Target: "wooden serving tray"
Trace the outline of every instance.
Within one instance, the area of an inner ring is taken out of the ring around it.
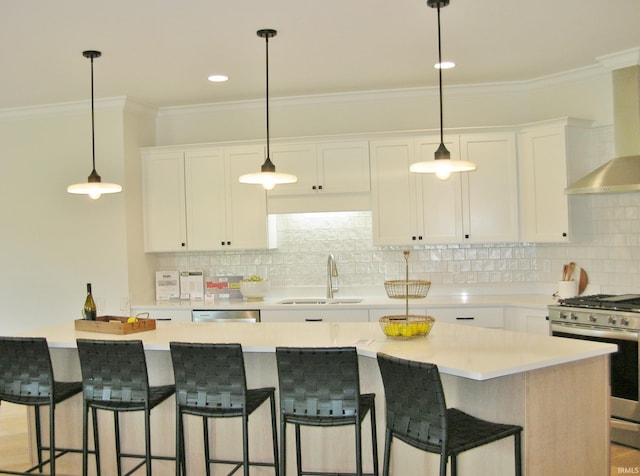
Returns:
[[[110,316],[98,316],[96,321],[80,319],[75,321],[75,329],[81,331],[115,334],[123,335],[128,334],[153,330],[156,329],[156,321],[153,319],[138,319],[138,321],[133,323],[127,323],[128,317]]]

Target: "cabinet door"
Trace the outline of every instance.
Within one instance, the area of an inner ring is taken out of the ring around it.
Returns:
[[[184,165],[183,152],[145,151],[142,157],[142,191],[144,224],[145,252],[186,251],[187,245],[185,206]]]
[[[227,238],[226,215],[226,197],[224,155],[222,149],[209,149],[198,151],[189,151],[185,153],[185,181],[188,251],[202,251],[219,249]]]
[[[413,139],[392,139],[388,140],[371,141],[370,146],[371,160],[373,239],[375,245],[394,245],[409,244],[420,241],[422,237],[416,233],[417,226],[416,217],[415,182],[409,171],[409,167],[413,157]]]
[[[241,175],[258,171],[264,160],[263,148],[260,146],[231,147],[225,150],[226,183],[227,243],[223,247],[233,249],[265,249],[269,247],[269,238],[267,214],[266,192],[261,186],[242,184],[238,181]]]
[[[283,310],[261,310],[261,322],[307,322],[311,323],[318,322],[368,322],[369,318],[369,313],[367,309],[361,309],[351,310],[343,309],[309,308],[311,309]]]
[[[418,191],[417,209],[418,221],[422,223],[423,242],[430,243],[458,243],[462,242],[463,225],[461,183],[461,174],[453,174],[446,180],[441,180],[433,174],[413,174],[414,178],[418,183],[416,187]],[[431,161],[440,143],[439,135],[416,138],[415,143],[416,158],[411,162]],[[460,160],[459,140],[458,136],[445,137],[445,144],[451,155],[451,160]]]
[[[324,193],[361,193],[370,191],[370,178],[369,147],[367,141],[355,141],[351,142],[318,143],[317,151],[318,190]]]
[[[462,135],[460,140],[462,159],[475,162],[478,168],[474,171],[462,173],[464,222],[464,237],[466,242],[518,242],[518,205],[516,159],[515,133],[487,133],[485,134]]]
[[[432,315],[436,320],[436,327],[438,321],[450,323],[466,325],[489,328],[504,328],[504,308],[483,308],[461,307],[459,308],[431,308],[427,310],[429,315]]]
[[[309,144],[301,143],[299,144],[279,144],[271,146],[271,158],[276,167],[276,171],[296,175],[298,179],[296,183],[277,186],[269,192],[269,196],[275,196],[302,195],[313,193],[317,188],[318,184],[316,161],[316,148],[314,144]]]
[[[522,240],[533,242],[568,242],[569,218],[568,197],[563,193],[567,184],[566,149],[564,127],[550,127],[538,129],[526,130],[520,133],[518,138],[519,156],[522,232]]]

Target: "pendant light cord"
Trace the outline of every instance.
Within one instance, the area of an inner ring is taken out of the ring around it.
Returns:
[[[269,109],[269,47],[269,35],[267,34],[265,35],[266,55],[266,92],[266,135],[267,159],[271,160],[270,159],[270,139],[269,116],[270,118]]]
[[[92,57],[90,58],[91,62],[91,111],[92,133],[92,161],[93,171],[95,174],[95,136],[94,113],[94,81],[93,64],[94,58]]]
[[[439,75],[439,94],[440,116],[440,134],[441,144],[444,144],[443,137],[443,103],[442,80],[442,62],[441,47],[440,8],[440,3],[437,6],[438,33],[438,59],[439,69],[438,67]]]

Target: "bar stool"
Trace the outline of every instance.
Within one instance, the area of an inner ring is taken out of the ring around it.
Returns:
[[[0,401],[6,401],[14,404],[25,405],[34,407],[36,442],[38,464],[23,472],[0,470],[0,473],[21,475],[30,474],[37,469],[40,473],[48,463],[53,476],[56,472],[56,459],[68,453],[82,453],[83,449],[75,448],[61,448],[55,446],[55,409],[56,405],[81,392],[82,388],[81,382],[60,382],[54,380],[53,370],[47,342],[45,338],[16,337],[0,337]],[[49,406],[49,446],[43,445],[40,411],[42,406]],[[43,456],[44,451],[49,451],[49,458],[44,461]],[[96,457],[97,472],[100,473],[99,462]]]
[[[275,404],[275,387],[269,387],[247,390],[243,352],[240,344],[211,344],[170,342],[170,347],[175,379],[176,405],[176,452],[178,456],[176,464],[176,474],[192,474],[186,472],[186,457],[184,445],[184,414],[202,416],[203,424],[206,475],[210,475],[210,465],[217,463],[235,465],[230,475],[243,466],[245,476],[249,475],[249,466],[261,466],[274,467],[275,475],[279,475],[276,415]],[[210,451],[208,420],[212,418],[242,417],[243,461],[211,458]],[[248,422],[249,416],[268,400],[270,401],[273,454],[273,463],[250,461],[249,456]]]
[[[114,412],[115,444],[118,476],[122,474],[122,458],[143,458],[140,462],[125,474],[129,475],[145,464],[147,476],[152,474],[152,459],[167,460],[176,460],[171,456],[154,456],[151,452],[150,429],[150,411],[174,393],[174,385],[149,386],[147,368],[142,340],[128,340],[124,341],[77,339],[77,345],[82,373],[83,405],[83,475],[87,475],[88,413],[91,408],[96,451],[99,458],[98,437],[97,410],[105,410]],[[144,411],[145,441],[145,454],[125,453],[121,452],[119,414],[130,411]]]
[[[281,449],[281,475],[286,476],[286,423],[293,423],[295,429],[297,474],[337,474],[333,472],[311,472],[302,470],[300,426],[330,427],[350,425],[355,426],[356,473],[339,473],[363,475],[361,441],[361,432],[362,420],[370,413],[373,461],[373,475],[378,475],[378,462],[375,411],[375,393],[360,394],[358,359],[355,347],[329,348],[293,348],[277,347],[276,352],[280,400]]]
[[[457,476],[457,455],[463,452],[514,435],[515,459],[515,475],[521,476],[521,437],[522,427],[515,425],[501,424],[485,421],[467,414],[455,408],[447,409],[439,371],[436,365],[405,360],[378,352],[377,357],[385,391],[386,411],[386,425],[383,476],[388,476],[392,439],[396,438],[418,449],[440,455],[440,476],[446,476],[447,461],[451,457],[451,476]]]

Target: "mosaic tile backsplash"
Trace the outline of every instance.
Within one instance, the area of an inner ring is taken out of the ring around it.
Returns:
[[[411,279],[430,279],[434,286],[451,286],[515,284],[552,285],[561,277],[562,264],[572,261],[586,270],[595,292],[616,293],[640,292],[640,192],[589,196],[584,200],[592,200],[593,216],[584,218],[593,220],[594,236],[588,244],[568,244],[494,243],[479,245],[423,245],[410,248],[409,269]],[[166,253],[157,255],[157,270],[201,267],[208,276],[260,274],[269,278],[273,287],[311,286],[325,287],[328,254],[334,254],[338,266],[340,286],[370,287],[381,286],[386,279],[403,279],[405,272],[404,247],[377,247],[372,244],[372,218],[370,212],[339,212],[277,215],[278,248],[273,250],[196,253]]]

